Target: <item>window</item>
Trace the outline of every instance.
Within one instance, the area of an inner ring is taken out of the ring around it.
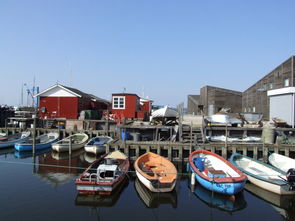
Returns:
[[[113,99],[113,109],[125,109],[125,97],[123,96],[114,96]]]
[[[289,79],[285,79],[284,82],[284,86],[287,87],[289,86]]]
[[[273,89],[273,83],[269,83],[269,89]]]

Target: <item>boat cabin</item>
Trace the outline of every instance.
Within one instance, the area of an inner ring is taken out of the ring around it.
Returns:
[[[118,166],[116,165],[112,165],[102,164],[98,166],[97,171],[97,179],[100,180],[109,180],[111,181],[116,178],[120,176],[119,175],[117,172],[118,170]]]

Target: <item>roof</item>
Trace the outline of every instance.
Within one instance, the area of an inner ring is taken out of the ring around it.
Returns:
[[[136,94],[130,93],[113,93],[112,96],[118,96],[116,95],[124,96],[128,95],[140,97]]]
[[[104,99],[98,97],[94,95],[83,92],[75,88],[73,88],[59,84],[57,84],[35,95],[35,97],[37,97],[41,96],[51,90],[58,87],[77,97],[82,97],[90,99],[94,101],[102,102],[103,103],[110,104],[110,102]]]
[[[287,88],[283,88],[271,90],[267,91],[267,95],[270,96],[280,95],[289,94],[294,94],[295,92],[295,87],[285,87]]]

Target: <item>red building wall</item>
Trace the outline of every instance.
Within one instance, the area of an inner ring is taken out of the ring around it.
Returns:
[[[138,106],[139,104],[139,98],[137,95],[129,94],[113,94],[113,96],[124,96],[125,98],[125,109],[112,109],[112,113],[117,115],[118,117],[122,119],[125,118],[137,118],[136,113],[139,108]]]
[[[78,117],[78,103],[79,98],[77,97],[40,97],[39,110],[39,117],[42,118],[46,117],[49,118],[58,118],[77,119]],[[45,110],[45,113],[42,113],[42,109],[44,106]]]

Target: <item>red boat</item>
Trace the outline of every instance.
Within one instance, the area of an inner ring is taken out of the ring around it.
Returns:
[[[115,151],[110,153],[103,156],[95,161],[79,176],[75,182],[75,184],[77,187],[77,191],[82,194],[99,194],[108,195],[112,193],[119,185],[124,179],[129,169],[130,165],[128,158],[126,155],[119,151]]]

